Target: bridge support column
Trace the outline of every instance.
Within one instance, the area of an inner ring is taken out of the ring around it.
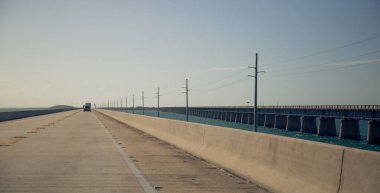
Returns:
[[[276,114],[275,119],[274,127],[280,129],[286,129],[287,119],[286,115],[277,115]]]
[[[331,117],[320,117],[320,122],[318,130],[318,136],[337,136],[335,121],[335,118]]]
[[[248,125],[253,124],[253,114],[251,113],[247,113],[247,124],[250,124]]]
[[[291,131],[300,131],[301,127],[301,125],[300,116],[294,115],[288,115],[287,117],[287,121],[286,130]]]
[[[275,115],[273,114],[266,114],[265,117],[264,127],[273,128],[274,126],[275,119]]]
[[[360,140],[360,134],[359,125],[359,121],[356,119],[349,119],[345,118],[341,120],[340,134],[339,137],[341,139],[347,139]]]
[[[231,116],[230,112],[225,112],[226,119],[224,120],[226,121],[230,121],[231,117]]]
[[[257,125],[262,126],[264,126],[265,122],[265,114],[258,114],[257,117]]]
[[[380,146],[380,120],[371,120],[368,122],[368,126],[367,143],[370,144],[379,144]]]
[[[234,115],[235,113],[234,120],[235,124],[236,122],[240,122],[241,117],[241,113],[235,112]]]
[[[308,133],[317,134],[317,128],[316,121],[316,117],[310,116],[303,116],[302,119],[301,128],[301,132]]]
[[[224,112],[225,115],[224,116],[225,120],[224,118],[225,121],[229,121],[230,116],[229,113],[230,112]]]
[[[248,124],[248,113],[241,113],[240,122],[242,124]]]

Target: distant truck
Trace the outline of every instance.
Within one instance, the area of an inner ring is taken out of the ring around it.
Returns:
[[[83,108],[84,113],[86,111],[90,111],[91,113],[91,103],[85,103],[85,106],[84,104]]]

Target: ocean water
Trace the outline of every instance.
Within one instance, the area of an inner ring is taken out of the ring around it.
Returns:
[[[49,109],[47,108],[0,108],[0,112],[10,112],[21,111],[36,110],[40,110]]]
[[[327,137],[317,136],[316,134],[312,134],[290,131],[279,129],[274,128],[258,127],[258,132],[276,135],[307,140],[337,145],[355,148],[367,150],[380,152],[380,145],[368,144],[366,143],[367,129],[368,125],[368,121],[362,120],[358,122],[359,124],[361,136],[361,140],[342,140],[336,137]],[[205,124],[225,127],[237,129],[247,130],[249,131],[253,129],[253,125],[250,125],[219,120],[204,118],[193,116],[189,116],[189,122],[193,122]],[[172,113],[166,112],[160,112],[160,117],[165,118],[177,120],[186,121],[186,116],[181,114]],[[144,114],[148,116],[157,116],[157,110],[145,110]],[[338,118],[336,121],[337,134],[339,135],[340,121]],[[142,114],[142,110],[135,110],[135,114]],[[132,113],[132,111],[128,110],[128,113]],[[319,124],[319,120],[317,118],[317,124]]]

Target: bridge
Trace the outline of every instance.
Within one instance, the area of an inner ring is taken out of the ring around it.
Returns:
[[[285,129],[289,131],[298,131],[315,134],[322,136],[337,136],[335,119],[341,119],[341,125],[338,138],[343,139],[361,140],[358,121],[361,120],[369,120],[367,136],[367,142],[371,144],[380,144],[380,105],[306,105],[302,106],[258,106],[257,125],[272,128]],[[237,122],[245,124],[254,124],[254,109],[251,107],[189,107],[187,113],[189,115],[232,122]],[[163,111],[184,114],[186,114],[186,108],[182,107],[167,107],[162,109]],[[319,124],[316,123],[318,119]]]
[[[337,193],[377,193],[380,188],[380,153],[309,141],[202,124],[160,118],[102,109],[97,109],[92,112],[83,112],[79,110],[72,110],[8,121],[0,122],[0,192],[190,192],[293,193]],[[212,112],[209,108],[199,112]],[[234,112],[229,108],[224,108],[229,112]]]

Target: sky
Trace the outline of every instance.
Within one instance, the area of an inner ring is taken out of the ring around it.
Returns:
[[[237,106],[253,105],[254,89],[254,79],[249,77],[255,71],[247,66],[255,66],[255,53],[258,53],[258,71],[266,71],[258,75],[258,105],[353,105],[380,104],[380,1],[375,0],[172,0],[35,0],[0,0],[0,108],[19,107],[47,107],[60,104],[80,106],[88,101],[102,106],[108,103],[128,99],[128,106],[132,106],[132,97],[135,96],[135,106],[141,106],[143,91],[145,98],[145,106],[157,106],[157,89],[160,88],[160,106],[185,106],[184,86],[187,77],[189,82],[189,106]]]

